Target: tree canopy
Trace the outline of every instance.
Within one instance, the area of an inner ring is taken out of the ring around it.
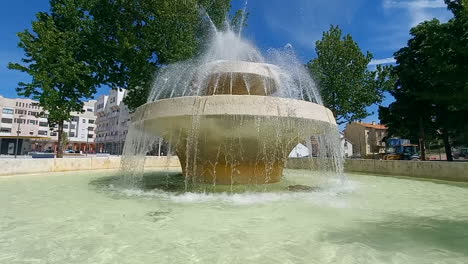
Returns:
[[[389,88],[387,79],[388,79],[389,68],[378,65],[376,71],[369,71],[368,66],[374,56],[369,52],[363,53],[356,42],[352,38],[349,34],[342,37],[342,30],[337,26],[331,26],[330,30],[323,33],[322,39],[316,42],[316,48],[317,57],[309,62],[308,65],[313,77],[317,83],[325,106],[331,109],[336,118],[338,123],[343,123],[364,118],[369,115],[366,109],[370,105],[381,102],[383,98],[383,92]]]
[[[103,83],[115,89],[124,88],[129,91],[125,101],[131,110],[145,103],[156,70],[161,66],[190,58],[197,54],[207,38],[207,29],[212,21],[216,27],[221,27],[230,9],[230,0],[122,0],[118,1],[104,0],[85,0],[83,5],[93,18],[90,40],[92,55],[90,63],[95,65]]]

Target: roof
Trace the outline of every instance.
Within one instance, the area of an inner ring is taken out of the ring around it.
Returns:
[[[356,122],[355,124],[361,125],[365,127],[377,129],[387,129],[389,128],[384,125],[380,124],[376,124],[360,122]]]

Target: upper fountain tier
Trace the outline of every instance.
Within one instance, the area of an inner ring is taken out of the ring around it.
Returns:
[[[259,95],[266,96],[274,94],[277,91],[280,84],[280,77],[281,71],[279,67],[275,65],[264,63],[258,63],[243,61],[236,61],[219,60],[203,65],[195,78],[200,78],[201,82],[195,81],[204,87],[201,89],[201,95]]]

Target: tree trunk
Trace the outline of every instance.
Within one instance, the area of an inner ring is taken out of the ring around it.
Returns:
[[[447,131],[445,130],[442,131],[442,136],[444,144],[444,145],[446,156],[447,161],[453,161],[453,158],[451,149],[451,145],[449,141],[449,137]]]
[[[419,125],[418,123],[419,129],[419,140],[420,152],[421,154],[420,159],[424,161],[425,159],[426,161],[426,156],[425,139],[425,133],[423,125],[423,121],[421,117],[419,117]]]
[[[63,134],[63,126],[64,122],[62,119],[58,124],[58,143],[57,154],[57,158],[63,158],[63,146],[62,142]]]

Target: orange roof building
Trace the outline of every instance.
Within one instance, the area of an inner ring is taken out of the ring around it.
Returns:
[[[374,158],[381,154],[384,154],[386,145],[385,146],[384,138],[387,137],[387,132],[388,128],[384,125],[374,122],[370,123],[358,122],[353,122],[348,124],[344,132],[345,137],[353,144],[353,156],[365,158]]]

